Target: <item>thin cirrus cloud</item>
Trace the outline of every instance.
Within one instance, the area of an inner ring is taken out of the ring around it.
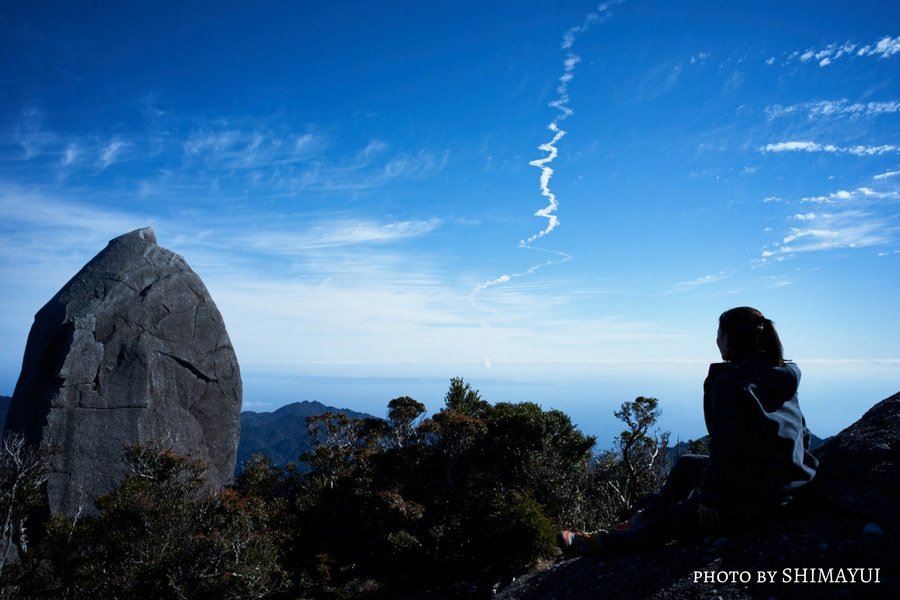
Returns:
[[[793,228],[791,232],[783,238],[779,252],[783,253],[863,247],[886,244],[890,239],[890,232],[869,213],[860,211],[848,211],[840,214],[826,216],[815,221],[825,221],[818,226],[807,228]]]
[[[896,207],[900,192],[895,190],[877,191],[868,187],[861,187],[855,190],[840,190],[826,195],[803,197],[801,203],[810,203],[828,207],[828,212],[808,212],[791,215],[787,221],[799,224],[789,226],[782,239],[765,247],[761,254],[763,262],[771,258],[781,260],[798,253],[824,252],[844,248],[862,248],[889,245],[895,241],[900,230],[895,223],[898,216]]]
[[[201,129],[192,131],[182,143],[183,157],[186,168],[198,162],[211,169],[236,172],[251,169],[270,169],[274,166],[310,161],[324,144],[324,140],[313,134],[307,133],[298,135],[291,132],[278,132],[256,128],[244,129],[228,127],[221,129]]]
[[[895,200],[900,199],[900,194],[896,191],[892,190],[880,192],[868,187],[861,187],[855,190],[840,190],[827,195],[804,197],[800,202],[826,203],[830,204],[840,202],[846,202],[862,200],[883,200],[881,199]]]
[[[111,165],[121,160],[123,149],[129,144],[119,139],[114,139],[104,146],[99,152],[100,166],[101,169],[105,169]]]
[[[719,273],[711,275],[707,275],[696,279],[677,283],[674,290],[676,292],[682,292],[692,290],[700,286],[720,282],[727,278],[726,274],[720,271]]]
[[[122,211],[118,211],[92,206],[90,202],[78,202],[67,200],[62,196],[22,186],[0,182],[0,219],[11,232],[51,232],[46,238],[40,238],[40,246],[55,249],[70,247],[74,240],[86,241],[98,237],[103,237],[115,232],[122,233],[138,219],[145,220],[140,216],[130,215]]]
[[[797,214],[790,218],[795,220],[804,221],[810,221],[816,219],[816,213],[809,213],[801,214]]]
[[[5,160],[23,162],[31,168],[56,170],[55,177],[64,179],[79,173],[94,175],[100,172],[116,175],[124,162],[132,163],[144,183],[155,180],[154,187],[162,192],[178,190],[166,186],[183,186],[188,178],[191,189],[207,186],[219,191],[230,183],[243,189],[266,187],[268,193],[284,196],[305,192],[360,191],[410,180],[420,180],[438,174],[448,165],[449,151],[436,152],[428,148],[394,149],[381,139],[370,140],[357,150],[336,154],[324,153],[334,141],[322,133],[272,127],[270,118],[263,117],[213,121],[167,112],[140,130],[115,129],[90,135],[75,131],[51,131],[44,128],[43,114],[39,108],[30,107],[16,118],[13,127],[0,137],[0,155]]]
[[[896,152],[900,151],[900,147],[893,145],[867,146],[861,145],[843,147],[832,144],[821,144],[810,141],[791,141],[766,144],[757,148],[761,152],[772,152],[776,153],[785,152],[823,152],[837,154],[846,154],[858,156],[866,156],[879,155]]]
[[[371,140],[348,156],[326,156],[324,152],[331,142],[325,135],[308,132],[300,134],[257,127],[250,123],[243,123],[233,126],[225,126],[218,130],[212,128],[195,131],[182,143],[185,168],[199,160],[210,171],[236,176],[249,171],[268,173],[264,180],[284,189],[313,191],[359,190],[381,186],[405,179],[419,179],[438,174],[447,166],[448,152],[438,153],[422,148],[415,151],[394,151],[387,142],[377,139]]]
[[[64,165],[69,165],[75,162],[78,157],[79,153],[79,149],[77,145],[71,142],[66,148],[61,159],[61,163]]]
[[[819,205],[815,212],[802,209],[786,217],[786,224],[779,240],[762,247],[762,263],[769,259],[783,260],[799,253],[829,252],[838,249],[855,249],[888,245],[896,241],[899,229],[894,225],[900,215],[897,208],[900,192],[892,187],[890,179],[897,172],[890,171],[872,176],[871,183],[852,189],[841,189],[823,194],[812,194],[793,200],[777,198],[778,202],[800,206]],[[855,122],[863,120],[874,123],[876,119],[889,119],[900,112],[900,101],[889,99],[864,102],[841,98],[836,100],[822,100],[768,106],[765,111],[768,122],[800,118],[809,122],[830,120],[835,128],[840,120]],[[757,146],[757,151],[763,154],[810,153],[828,154],[837,157],[871,157],[888,156],[900,152],[900,145],[879,142],[858,144],[816,142],[811,134],[807,139],[789,139]],[[799,58],[800,62],[826,67],[838,61],[865,58],[888,60],[900,52],[900,37],[885,36],[869,44],[837,43],[792,54],[789,59]],[[869,130],[864,128],[852,131],[854,136]],[[836,129],[832,129],[829,135],[836,135]],[[880,132],[886,130],[878,128],[871,131]],[[776,199],[770,196],[764,202]]]
[[[849,118],[853,119],[900,112],[900,101],[876,102],[872,101],[864,103],[859,102],[851,103],[846,99],[841,99],[836,101],[828,101],[808,102],[785,106],[778,104],[766,108],[766,114],[769,120],[797,114],[806,114],[810,120],[825,117]]]
[[[244,242],[260,251],[279,254],[292,254],[305,251],[374,243],[383,244],[422,236],[436,229],[441,223],[437,218],[428,220],[412,220],[385,224],[369,221],[357,221],[331,222],[326,225],[315,226],[303,232],[297,233],[270,232],[249,238]]]

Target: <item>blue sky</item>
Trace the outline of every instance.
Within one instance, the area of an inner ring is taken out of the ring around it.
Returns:
[[[804,371],[800,400],[814,433],[831,436],[900,386],[900,122],[900,6],[895,2],[544,1],[364,2],[13,2],[0,6],[0,392],[12,394],[33,314],[110,239],[139,227],[154,226],[160,244],[183,255],[206,283],[225,318],[245,379],[245,410],[271,410],[291,401],[314,400],[382,415],[390,398],[409,394],[437,411],[451,376],[462,376],[491,401],[532,401],[565,411],[604,447],[620,429],[611,412],[639,394],[661,399],[662,427],[685,439],[704,434],[699,394],[708,363],[718,359],[714,341],[718,314],[732,306],[755,305],[778,324],[787,353]]]

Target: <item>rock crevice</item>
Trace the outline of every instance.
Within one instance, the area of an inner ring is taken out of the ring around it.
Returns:
[[[242,387],[238,363],[222,318],[205,285],[182,257],[158,245],[152,228],[144,228],[113,239],[38,312],[27,342],[22,369],[7,416],[6,428],[23,433],[29,443],[52,442],[62,451],[55,457],[47,487],[49,510],[73,514],[83,507],[90,509],[95,498],[112,490],[128,473],[122,456],[126,444],[160,442],[173,450],[208,462],[207,482],[216,487],[228,483],[233,473],[239,436]]]

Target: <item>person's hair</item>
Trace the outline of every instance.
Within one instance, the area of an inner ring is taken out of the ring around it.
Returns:
[[[781,366],[784,362],[782,345],[773,322],[763,316],[761,312],[753,308],[747,307],[737,307],[724,312],[719,318],[719,326],[727,336],[728,354],[727,360],[732,361],[746,360],[752,358],[760,359]]]

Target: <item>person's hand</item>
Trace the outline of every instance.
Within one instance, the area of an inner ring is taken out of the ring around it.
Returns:
[[[701,524],[707,527],[714,527],[721,524],[721,518],[719,510],[716,508],[709,507],[699,504],[698,513]]]

